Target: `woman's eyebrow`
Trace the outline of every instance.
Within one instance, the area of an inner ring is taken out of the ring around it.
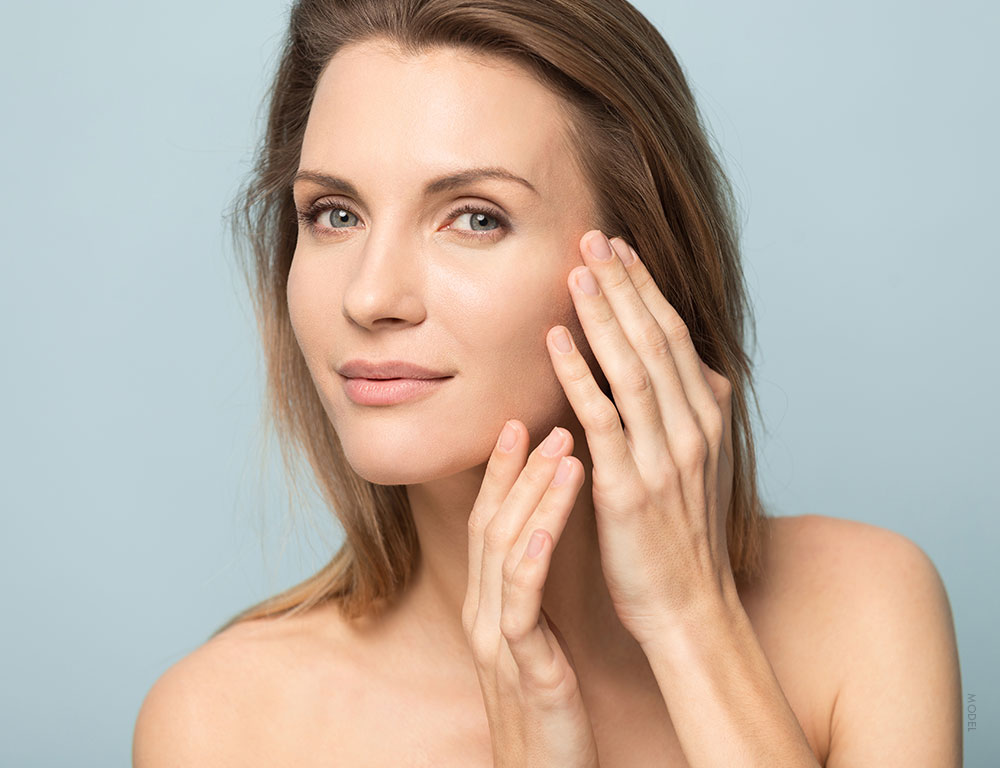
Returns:
[[[464,169],[443,175],[429,181],[424,188],[424,196],[430,196],[448,190],[464,186],[474,181],[482,179],[496,179],[518,183],[525,186],[537,195],[540,194],[529,181],[502,167],[492,166]],[[356,197],[360,197],[358,190],[353,184],[345,179],[317,171],[305,169],[297,172],[291,183],[292,189],[300,181],[310,181],[332,189],[337,189]]]

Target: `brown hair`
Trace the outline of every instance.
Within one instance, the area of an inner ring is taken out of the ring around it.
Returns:
[[[252,173],[229,212],[238,247],[248,243],[251,256],[242,267],[251,292],[266,359],[269,415],[276,429],[286,470],[295,466],[295,453],[303,450],[325,500],[345,530],[343,545],[327,564],[308,579],[237,614],[213,634],[241,621],[275,615],[292,615],[331,599],[350,619],[378,610],[405,589],[421,554],[404,486],[373,485],[353,471],[326,414],[292,331],[286,299],[286,281],[297,240],[297,223],[290,185],[297,168],[314,89],[324,67],[343,45],[366,40],[384,42],[411,56],[441,45],[492,56],[525,68],[561,98],[571,118],[569,129],[574,153],[597,201],[595,228],[621,236],[638,251],[662,292],[685,320],[701,359],[732,382],[733,491],[726,529],[731,566],[737,581],[750,581],[760,575],[766,517],[757,490],[755,454],[747,397],[753,390],[750,359],[744,349],[744,320],[753,321],[740,264],[737,208],[730,185],[713,151],[680,65],[656,28],[626,0],[321,0],[298,0],[290,10],[289,27],[276,74],[268,94],[269,116]]]

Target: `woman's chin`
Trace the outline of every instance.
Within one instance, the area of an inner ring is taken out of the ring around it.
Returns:
[[[348,462],[356,474],[368,482],[379,485],[416,485],[453,477],[476,466],[477,462],[470,463],[470,453],[466,451],[457,451],[447,455],[430,446],[414,447],[394,452],[381,451],[368,444],[359,447],[358,451],[352,451],[348,444],[343,447]],[[481,463],[483,471],[489,459],[491,445],[487,445]]]
[[[354,455],[345,450],[348,461],[355,473],[368,482],[379,485],[412,485],[426,482],[452,474],[454,470],[428,460],[426,454],[421,461],[410,452],[403,457],[377,451],[373,453],[366,448],[364,456]]]

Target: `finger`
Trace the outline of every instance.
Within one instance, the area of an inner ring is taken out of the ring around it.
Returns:
[[[710,508],[717,502],[717,483],[721,451],[728,450],[731,387],[728,379],[710,369],[703,361],[695,348],[689,329],[681,316],[665,297],[635,250],[620,237],[613,240],[617,253],[624,254],[626,249],[631,260],[626,267],[636,291],[664,331],[678,375],[704,437],[707,460],[703,472],[705,504]],[[719,535],[716,518],[709,516],[709,536],[715,541]]]
[[[560,459],[573,449],[573,438],[568,430],[557,427],[530,454],[526,463],[507,495],[483,530],[481,563],[479,583],[479,602],[475,621],[496,628],[500,619],[503,575],[502,570],[503,563],[525,524],[538,505],[553,477]]]
[[[598,287],[598,295],[589,295],[579,289],[574,296],[582,324],[595,355],[607,375],[626,426],[633,435],[632,440],[637,462],[646,469],[645,476],[650,479],[668,466],[686,466],[691,458],[703,465],[706,439],[684,386],[667,334],[636,289],[628,270],[618,253],[631,253],[622,239],[616,238],[610,243],[598,229],[585,234],[583,251],[588,266],[573,270],[581,275],[589,269]],[[630,418],[630,403],[640,400],[650,401],[641,410],[642,414]],[[648,420],[650,428],[638,431],[640,417]],[[609,254],[607,261],[596,257],[601,251]]]
[[[568,469],[559,485],[550,485],[536,513],[524,528],[527,535],[524,550],[517,559],[508,558],[504,566],[504,596],[500,621],[500,628],[511,654],[519,669],[522,684],[543,690],[556,690],[564,675],[566,664],[560,663],[557,648],[561,648],[568,660],[568,653],[563,643],[547,625],[542,605],[545,584],[550,570],[552,555],[571,512],[584,479],[583,467],[577,458],[564,457],[560,465]],[[516,563],[512,569],[508,568],[507,562]]]
[[[643,481],[623,431],[616,405],[601,390],[594,378],[587,362],[573,342],[571,333],[563,326],[554,326],[547,335],[546,339],[555,372],[570,404],[584,429],[595,472],[593,480],[597,481],[599,468],[604,467],[618,476],[626,487],[640,488]],[[564,334],[569,348],[569,352],[561,352],[558,339]]]
[[[712,387],[708,382],[702,368],[703,362],[696,350],[688,327],[674,307],[666,299],[634,249],[619,238],[614,238],[616,250],[623,252],[627,249],[634,261],[625,266],[635,290],[664,333],[668,343],[671,357],[689,403],[708,442],[718,445],[721,440],[723,428],[720,407]]]
[[[518,419],[510,419],[499,435],[488,463],[479,494],[470,513],[468,524],[469,543],[467,592],[463,608],[463,625],[468,633],[474,623],[479,602],[484,530],[507,496],[523,468],[528,449],[527,430]],[[506,450],[504,445],[506,428],[513,433],[514,443]]]
[[[540,626],[540,612],[545,583],[551,562],[554,546],[551,535],[543,528],[536,528],[529,540],[529,545],[509,581],[509,593],[504,602],[500,622],[500,630],[518,667],[522,683],[538,688],[543,688],[552,683],[551,674],[556,659],[555,650],[549,643]],[[532,553],[536,545],[538,549],[537,554]]]
[[[548,488],[534,511],[522,527],[520,534],[503,561],[502,572],[501,606],[506,606],[512,577],[523,558],[533,532],[538,529],[544,529],[553,540],[553,549],[557,546],[569,518],[572,513],[576,499],[585,479],[585,474],[582,463],[574,456],[569,455],[562,457]]]
[[[586,266],[571,272],[569,280],[581,325],[598,364],[606,377],[614,396],[614,402],[608,399],[609,405],[617,411],[622,423],[617,427],[622,433],[621,445],[629,452],[620,459],[630,458],[648,467],[661,467],[669,460],[668,439],[652,373],[624,332],[621,324],[605,295],[596,285]],[[582,356],[575,362],[578,375],[585,378],[594,374]],[[589,295],[583,287],[587,283],[599,290],[597,295]],[[554,367],[569,360],[567,354],[554,358]]]

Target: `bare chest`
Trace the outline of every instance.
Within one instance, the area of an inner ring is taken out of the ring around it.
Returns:
[[[404,672],[413,661],[412,647],[375,655],[379,663],[336,663],[303,649],[266,676],[281,683],[269,687],[269,704],[256,717],[236,763],[242,766],[387,766],[392,765],[476,768],[493,766],[489,726],[474,669],[455,682],[434,669],[419,677]],[[755,588],[741,591],[740,598],[779,685],[821,766],[829,753],[831,715],[838,688],[837,660],[843,657],[841,634],[823,597],[826,580],[812,578],[812,563],[804,524],[789,519],[774,524],[774,555],[767,559],[766,577]],[[684,767],[688,765],[659,689],[650,685],[610,694],[611,687],[582,676],[584,700],[592,720],[602,768],[646,768],[651,765]],[[320,647],[338,646],[337,658],[359,658],[357,650],[339,642],[322,642]]]
[[[347,712],[338,713],[338,723],[319,728],[300,722],[299,728],[281,727],[280,741],[252,750],[250,766],[262,755],[269,755],[261,764],[274,765],[276,756],[281,755],[281,764],[312,768],[339,766],[375,767],[404,765],[418,768],[492,768],[494,764],[488,723],[481,703],[464,711],[431,707],[423,702],[384,697],[378,702],[366,698],[352,702]],[[602,768],[647,768],[651,765],[684,768],[688,766],[662,703],[633,702],[629,708],[620,708],[613,717],[606,714],[593,718],[595,733]],[[591,713],[600,708],[589,705]]]
[[[298,682],[296,695],[289,695],[275,708],[271,726],[254,736],[243,765],[294,765],[300,768],[327,766],[388,766],[490,768],[493,764],[489,727],[481,698],[475,688],[465,687],[461,695],[448,695],[447,682],[435,691],[421,685],[398,685],[399,677],[386,670],[375,676],[353,674],[345,670]],[[802,628],[790,627],[786,617],[763,604],[750,602],[745,605],[774,673],[818,760],[823,764],[828,747],[832,690],[823,676],[822,639]],[[651,765],[688,767],[659,690],[654,688],[611,697],[596,684],[585,692],[585,702],[592,717],[602,768],[645,768]]]

